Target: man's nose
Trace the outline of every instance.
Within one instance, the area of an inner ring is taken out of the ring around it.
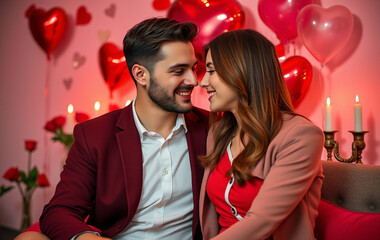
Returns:
[[[196,85],[197,87],[198,83],[197,77],[194,71],[189,71],[189,73],[188,73],[184,82],[186,85],[190,85],[195,87]]]

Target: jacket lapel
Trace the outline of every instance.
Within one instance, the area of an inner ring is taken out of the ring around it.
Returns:
[[[143,164],[140,138],[134,122],[131,104],[123,110],[118,121],[117,126],[122,130],[116,134],[117,139],[121,157],[124,175],[124,179],[127,198],[127,210],[128,208],[127,222],[129,223],[135,214],[139,203],[142,190]]]
[[[194,209],[193,214],[193,236],[194,236],[199,217],[199,192],[201,184],[203,173],[203,168],[200,163],[198,156],[206,154],[206,146],[207,126],[208,125],[204,126],[205,123],[201,122],[197,116],[192,112],[185,115],[186,125],[188,129],[186,136],[188,148],[191,167],[192,180],[193,198]]]

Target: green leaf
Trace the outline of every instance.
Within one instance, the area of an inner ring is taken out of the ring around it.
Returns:
[[[53,139],[51,140],[56,141],[61,141],[60,137],[59,136],[55,136],[51,138]]]
[[[19,172],[21,181],[22,182],[26,183],[27,181],[27,177],[24,171],[20,170]]]
[[[38,171],[37,167],[35,167],[31,170],[30,170],[26,184],[27,185],[27,189],[30,189],[34,187],[38,186],[37,180],[38,176]]]
[[[38,174],[38,170],[36,166],[31,170],[30,169],[29,175],[29,179],[32,179],[37,180]]]
[[[12,190],[14,186],[10,186],[6,187],[3,185],[1,185],[0,188],[0,197],[6,193],[7,192],[11,190],[11,188]]]

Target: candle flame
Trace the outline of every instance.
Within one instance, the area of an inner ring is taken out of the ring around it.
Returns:
[[[68,113],[73,113],[74,109],[72,104],[69,104],[67,109]]]
[[[356,97],[356,103],[359,103],[359,98],[357,94]]]
[[[98,101],[96,101],[94,105],[94,107],[95,111],[99,111],[100,109],[100,102]]]
[[[127,100],[125,106],[128,106],[131,102],[131,100]]]
[[[328,97],[326,101],[328,107],[329,105],[330,107],[330,97]]]

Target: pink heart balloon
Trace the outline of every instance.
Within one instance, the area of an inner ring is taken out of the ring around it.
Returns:
[[[306,94],[306,93],[310,86],[313,75],[312,70],[312,66],[309,61],[305,58],[301,56],[292,56],[284,61],[281,65],[282,72],[290,94],[291,96],[292,103],[295,107],[299,104]]]
[[[298,36],[297,29],[297,16],[301,9],[307,5],[312,4],[314,0],[291,0],[293,1],[285,0],[259,0],[258,5],[258,9],[259,15],[263,22],[276,33],[278,39],[284,44]]]
[[[352,33],[353,27],[353,17],[350,11],[346,7],[338,5],[325,9],[318,5],[312,4],[302,9],[297,18],[297,25],[299,36],[305,46],[309,51],[319,62],[323,63],[328,61],[336,55],[345,45],[348,41]]]

